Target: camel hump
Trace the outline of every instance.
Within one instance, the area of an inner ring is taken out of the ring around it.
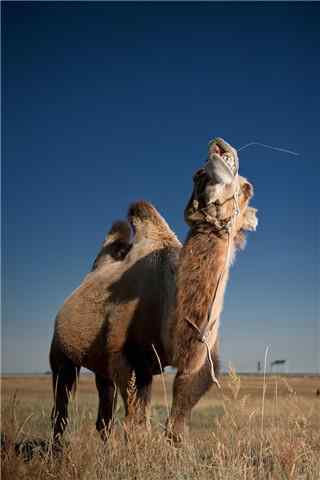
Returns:
[[[164,221],[162,217],[153,205],[146,201],[143,200],[132,203],[129,207],[128,214],[128,221],[138,219],[141,221],[148,221],[154,223]]]
[[[148,238],[154,240],[158,240],[164,244],[170,244],[178,242],[176,236],[167,223],[153,205],[146,201],[142,200],[131,204],[128,211],[128,220],[132,227],[135,233],[135,242]]]
[[[124,259],[131,247],[131,241],[130,243],[131,233],[131,228],[128,222],[120,220],[114,222],[105,239],[103,242],[101,249],[93,263],[92,270],[93,271],[100,267],[100,266],[108,261],[120,261]]]
[[[116,241],[121,241],[125,243],[129,243],[130,241],[131,234],[131,230],[130,226],[127,221],[119,220],[113,223],[111,228],[108,233],[103,243],[104,247],[105,246]]]

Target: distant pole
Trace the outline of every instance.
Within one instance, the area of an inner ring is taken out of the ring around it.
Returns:
[[[260,373],[261,371],[261,361],[258,361],[257,364],[257,372]]]

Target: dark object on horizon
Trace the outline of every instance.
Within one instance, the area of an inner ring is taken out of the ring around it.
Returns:
[[[271,372],[274,366],[278,366],[285,365],[287,361],[286,359],[279,359],[281,360],[276,360],[272,362],[271,363]]]
[[[286,363],[286,360],[276,360],[271,363],[272,366],[277,365],[282,365]]]
[[[257,364],[257,372],[260,373],[261,371],[261,361],[258,361]]]
[[[320,394],[320,389],[319,387],[316,391],[316,396],[318,396],[319,398]]]

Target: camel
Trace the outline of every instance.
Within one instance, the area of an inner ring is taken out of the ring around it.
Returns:
[[[174,383],[174,397],[167,429],[168,434],[177,440],[184,433],[190,418],[191,410],[212,383],[212,374],[218,371],[218,348],[217,331],[228,272],[235,250],[244,246],[244,232],[256,228],[256,210],[248,205],[253,193],[252,185],[244,178],[237,175],[229,182],[221,168],[212,169],[208,160],[206,167],[195,175],[193,192],[184,214],[191,230],[183,247],[165,220],[149,202],[139,201],[129,207],[127,221],[114,222],[89,272],[81,284],[66,300],[57,315],[50,352],[50,362],[53,380],[54,404],[52,415],[55,440],[59,441],[67,424],[69,397],[75,390],[80,368],[85,367],[94,372],[99,398],[96,428],[105,441],[111,431],[118,390],[124,402],[127,424],[146,426],[153,375],[161,373],[164,367],[171,365],[178,368]],[[233,151],[227,144],[215,141],[211,146],[212,158],[216,160],[224,153]],[[198,333],[203,329],[202,322],[207,316],[210,332],[204,346]],[[233,218],[235,191],[240,214],[230,223]],[[217,297],[207,314],[218,281]],[[134,380],[134,400],[129,393]]]

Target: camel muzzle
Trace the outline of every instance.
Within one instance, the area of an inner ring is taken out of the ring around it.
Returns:
[[[239,167],[239,162],[236,149],[234,148],[223,139],[218,137],[209,142],[208,149],[208,158],[205,166],[205,170],[213,183],[227,185],[233,182],[238,173]]]

